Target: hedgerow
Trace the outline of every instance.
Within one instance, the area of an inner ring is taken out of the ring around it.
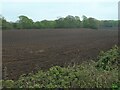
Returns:
[[[108,88],[119,89],[120,82],[118,78],[118,62],[120,54],[119,52],[119,48],[116,46],[114,47],[108,51],[104,52],[102,51],[98,57],[98,61],[96,62],[92,60],[88,62],[83,62],[82,64],[78,65],[71,66],[65,67],[56,66],[52,67],[47,71],[45,71],[41,70],[34,74],[30,73],[29,75],[26,76],[26,75],[19,76],[21,77],[16,81],[10,80],[2,80],[2,87],[5,88]]]

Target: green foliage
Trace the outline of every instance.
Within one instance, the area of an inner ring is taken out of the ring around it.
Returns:
[[[98,24],[99,24],[98,20],[95,19],[90,17],[91,18],[87,18],[86,16],[83,16],[82,26],[85,28],[97,29],[98,28]]]
[[[115,90],[120,90],[120,81],[117,83],[113,83],[112,85],[112,89]]]
[[[69,15],[65,17],[61,17],[55,20],[47,20],[37,21],[35,22],[31,19],[26,16],[22,15],[20,17],[19,15],[19,20],[18,20],[15,22],[8,22],[5,18],[1,16],[0,19],[0,28],[2,25],[2,29],[43,29],[50,28],[48,29],[53,28],[51,29],[56,28],[90,28],[92,29],[105,28],[118,27],[118,21],[110,20],[101,20],[101,21],[91,17],[87,18],[87,17],[83,15],[83,20],[81,21],[79,16],[73,16]]]
[[[19,18],[18,25],[20,29],[31,29],[33,26],[33,20],[28,18],[28,17],[21,15],[23,16],[19,16]]]
[[[112,20],[101,20],[99,26],[102,27],[106,28],[117,27],[118,25],[118,21]]]
[[[11,88],[14,87],[15,83],[13,80],[5,80],[7,81],[2,81],[2,86],[4,89],[7,85],[7,88]]]
[[[19,79],[19,80],[12,82],[12,83],[8,81],[9,80],[4,81],[3,86],[9,88],[9,87],[14,88],[96,88],[94,87],[101,88],[109,88],[114,85],[112,84],[118,82],[118,75],[116,70],[110,72],[102,71],[97,70],[94,66],[94,64],[93,62],[89,63],[84,63],[83,65],[72,67],[63,68],[58,66],[55,66],[51,68],[46,72],[40,71],[38,73],[29,75],[27,76],[21,76]]]
[[[68,15],[68,16],[64,18],[60,18],[56,20],[56,28],[80,28],[81,26],[81,22],[79,17],[77,16],[73,17],[75,16]]]
[[[13,29],[13,23],[11,22],[6,21],[6,19],[3,17],[0,18],[0,23],[1,25],[0,26],[2,26],[2,29]],[[1,27],[0,28],[1,28]]]
[[[17,81],[7,80],[3,80],[3,87],[6,88],[113,88],[113,90],[119,89],[120,88],[119,83],[120,83],[118,77],[118,69],[119,68],[115,67],[109,70],[104,69],[103,67],[104,65],[100,63],[105,63],[105,65],[111,67],[110,65],[116,66],[117,64],[116,62],[119,56],[118,51],[118,47],[116,46],[114,47],[108,51],[103,53],[98,57],[99,61],[95,62],[96,61],[83,62],[82,64],[78,65],[71,66],[65,67],[56,66],[52,67],[47,71],[43,71],[41,70],[34,74],[30,73],[30,74],[26,76],[27,75],[22,75]],[[102,69],[98,69],[98,67],[96,69],[96,65],[100,65],[99,68],[103,68]],[[107,62],[106,64],[106,60],[107,58]],[[113,62],[114,60],[114,63],[110,63]]]
[[[118,65],[118,60],[120,59],[118,59],[120,55],[119,48],[115,45],[113,48],[106,52],[102,51],[101,52],[99,56],[98,57],[98,61],[96,67],[97,67],[104,70],[111,70],[117,67]]]
[[[44,20],[40,22],[41,28],[55,28],[55,23],[56,25],[55,21],[50,21]]]

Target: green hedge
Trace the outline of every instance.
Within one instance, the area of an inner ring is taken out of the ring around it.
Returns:
[[[113,47],[113,48],[106,52],[102,52],[98,57],[98,61],[96,62],[91,60],[90,62],[83,62],[82,64],[78,65],[71,66],[65,67],[56,66],[52,67],[47,71],[39,71],[35,74],[30,73],[28,76],[24,75],[21,76],[17,81],[9,80],[1,81],[3,85],[3,88],[119,88],[120,83],[118,79],[118,68],[117,66],[119,58],[119,49],[117,46]]]

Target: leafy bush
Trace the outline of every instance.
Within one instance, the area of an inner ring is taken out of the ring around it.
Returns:
[[[118,52],[118,48],[116,45],[115,47],[108,51],[103,53],[98,57],[99,61],[97,62],[92,61],[88,62],[83,62],[82,64],[78,65],[71,66],[65,67],[56,66],[52,67],[47,71],[39,71],[35,74],[30,73],[28,76],[22,75],[17,81],[9,80],[3,80],[3,88],[109,88],[118,89],[119,87],[119,82],[120,84],[118,77],[118,69],[114,67],[115,68],[113,68],[109,70],[107,68],[109,66],[111,68],[110,64],[111,65],[115,65],[117,61],[118,56],[119,56]],[[99,67],[103,69],[98,69],[98,66],[96,69],[97,64]],[[104,65],[106,68],[103,68]],[[111,62],[115,61],[114,62],[114,63]],[[100,64],[103,63],[105,64]],[[107,62],[106,60],[107,58]]]
[[[118,60],[120,59],[118,59],[120,55],[119,50],[119,48],[115,45],[113,48],[106,52],[102,51],[101,52],[99,56],[98,57],[98,61],[96,67],[101,68],[99,69],[110,70],[117,67],[118,65]]]

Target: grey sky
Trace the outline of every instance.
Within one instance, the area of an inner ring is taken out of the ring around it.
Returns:
[[[91,0],[92,1],[94,2],[89,2],[91,1],[89,0],[85,0],[80,2],[78,0],[73,2],[74,1],[70,2],[71,0],[67,2],[61,1],[63,2],[54,2],[56,1],[49,2],[46,0],[43,2],[33,2],[36,0],[30,0],[30,2],[23,1],[19,2],[12,1],[7,2],[7,0],[4,0],[6,1],[2,3],[2,15],[9,21],[16,21],[20,15],[25,15],[34,20],[34,21],[38,21],[46,19],[49,20],[53,20],[58,18],[56,17],[64,17],[68,15],[79,16],[81,19],[82,15],[86,15],[88,17],[93,17],[97,19],[103,20],[104,19],[108,20],[112,19],[117,20],[118,18],[118,1],[120,0],[111,1],[111,0],[104,2],[106,1],[102,1],[98,0],[98,2],[94,0]]]

